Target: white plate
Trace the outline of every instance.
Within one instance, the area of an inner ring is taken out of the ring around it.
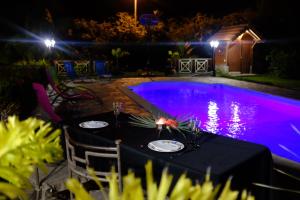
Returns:
[[[79,126],[83,128],[87,128],[91,129],[96,128],[101,128],[105,127],[109,125],[110,124],[104,121],[87,121],[79,123]]]
[[[148,144],[148,148],[150,148],[152,150],[160,152],[176,152],[182,150],[184,147],[184,145],[180,142],[172,140],[155,140],[157,141],[153,141],[149,143]]]

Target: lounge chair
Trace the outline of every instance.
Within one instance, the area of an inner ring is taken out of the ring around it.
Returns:
[[[63,120],[62,119],[59,115],[57,115],[53,109],[46,91],[43,85],[39,83],[32,83],[32,86],[36,94],[37,100],[39,105],[43,110],[49,117],[54,123],[59,123]]]
[[[68,76],[71,80],[74,80],[78,78],[78,76],[74,68],[74,65],[72,61],[68,61],[67,60],[63,61],[63,66]]]
[[[112,74],[107,72],[106,68],[106,64],[108,64],[104,61],[100,60],[96,60],[95,62],[94,60],[94,68],[96,73],[99,78],[103,78],[108,79],[110,80],[112,76]]]
[[[51,87],[54,92],[54,96],[55,94],[57,96],[53,98],[53,103],[58,99],[56,98],[61,97],[64,99],[68,101],[85,100],[94,100],[100,103],[101,104],[103,103],[101,99],[95,95],[93,91],[88,88],[81,86],[69,86],[63,83],[58,82],[58,81],[59,80],[55,81],[55,75],[53,79],[53,75],[56,72],[53,72],[53,67],[48,67],[46,70],[46,73],[48,81]]]
[[[66,72],[68,76],[72,81],[72,82],[77,83],[92,83],[96,81],[95,79],[90,79],[86,77],[88,75],[89,71],[89,61],[71,61],[65,60],[64,62],[63,60],[63,65]],[[80,77],[77,73],[75,69],[77,65],[77,69],[81,69],[81,73],[80,71],[82,77]],[[82,76],[83,75],[85,76]]]

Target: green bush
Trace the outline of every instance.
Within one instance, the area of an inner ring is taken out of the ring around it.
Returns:
[[[300,71],[299,67],[297,67],[299,59],[297,55],[298,53],[300,53],[295,50],[289,49],[275,49],[270,52],[270,53],[266,58],[266,59],[269,63],[269,73],[277,77],[286,78],[299,78],[300,76]]]
[[[15,104],[18,109],[15,113],[8,113],[11,114],[20,114],[21,118],[29,116],[36,105],[36,99],[35,94],[32,88],[32,82],[38,82],[46,85],[47,81],[45,70],[44,66],[34,65],[27,65],[17,64],[19,65],[4,66],[0,66],[0,107],[4,107],[6,105]]]

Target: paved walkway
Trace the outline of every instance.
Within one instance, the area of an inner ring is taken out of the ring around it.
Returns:
[[[120,88],[145,82],[163,80],[183,80],[200,82],[209,83],[219,83],[251,89],[267,93],[300,100],[300,91],[285,89],[272,86],[254,83],[236,80],[218,77],[156,77],[152,78],[127,78],[113,79],[109,81],[99,81],[92,83],[85,83],[84,85],[90,88],[103,100],[104,104],[103,106],[95,105],[97,104],[89,103],[84,105],[86,112],[82,115],[86,115],[99,114],[97,113],[112,111],[112,103],[115,101],[124,102],[124,112],[135,114],[143,115],[147,115],[149,113],[130,98],[125,94],[124,94]]]

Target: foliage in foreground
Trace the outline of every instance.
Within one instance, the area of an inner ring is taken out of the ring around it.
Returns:
[[[7,197],[11,199],[28,199],[27,195],[24,191],[24,189],[30,189],[31,185],[29,178],[32,174],[36,166],[40,167],[44,171],[46,172],[45,162],[50,163],[54,162],[62,158],[62,150],[60,144],[60,130],[53,130],[49,123],[45,123],[44,121],[34,118],[29,118],[23,121],[21,121],[15,116],[8,117],[8,122],[0,121],[0,181],[0,199],[4,199]]]
[[[238,191],[233,191],[230,189],[231,179],[228,179],[222,191],[220,191],[220,185],[214,187],[212,181],[211,183],[209,172],[206,176],[203,184],[196,183],[198,184],[193,185],[192,180],[186,177],[186,174],[182,174],[180,178],[176,182],[175,186],[171,191],[171,184],[173,180],[173,176],[168,173],[167,169],[163,170],[163,171],[159,187],[153,178],[152,162],[149,160],[145,167],[146,171],[146,194],[143,193],[141,178],[135,177],[135,173],[131,172],[127,175],[123,177],[123,193],[118,190],[117,174],[112,170],[112,175],[108,177],[109,183],[109,190],[108,194],[104,191],[100,182],[96,180],[95,174],[91,173],[99,187],[102,191],[104,195],[103,196],[105,200],[141,200],[145,199],[152,200],[163,200],[167,199],[174,200],[182,200],[186,199],[197,200],[211,200],[215,199],[224,200],[234,200],[238,199],[239,193]],[[76,179],[69,179],[66,183],[68,189],[75,194],[76,200],[94,200]],[[245,189],[241,194],[240,200],[254,200],[255,198],[248,194]]]
[[[246,76],[236,76],[238,77],[230,76],[224,76],[226,77],[234,79],[252,82],[276,86],[290,89],[294,89],[299,90],[300,88],[300,80],[294,79],[285,79],[273,76],[266,74],[262,74],[264,75]]]

